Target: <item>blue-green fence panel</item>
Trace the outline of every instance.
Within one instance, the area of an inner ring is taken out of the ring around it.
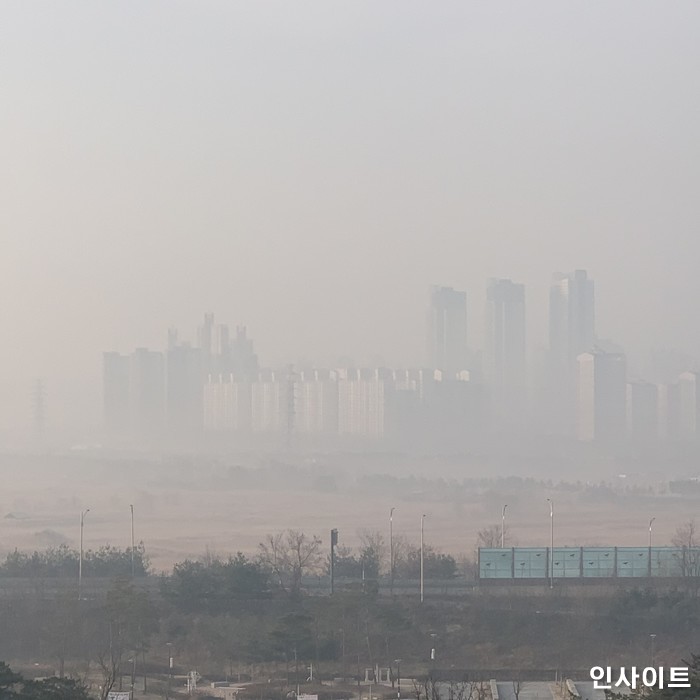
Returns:
[[[548,567],[547,548],[516,548],[514,551],[514,574],[515,578],[546,578]]]
[[[581,574],[581,549],[577,547],[556,548],[555,546],[553,560],[553,572],[554,578],[580,578]]]
[[[615,547],[584,547],[582,551],[583,577],[604,578],[615,577]]]
[[[480,578],[501,579],[512,579],[512,570],[513,552],[512,548],[507,548],[503,549],[499,548],[483,548],[479,550],[479,572]]]
[[[618,577],[648,577],[649,573],[649,553],[648,548],[630,547],[619,547],[617,550],[617,573]]]
[[[532,548],[483,548],[479,550],[479,577],[483,579],[547,579],[552,571],[555,578],[642,578],[650,576],[658,578],[700,577],[700,548],[664,547],[602,547],[554,547],[552,560],[549,559],[549,547]]]

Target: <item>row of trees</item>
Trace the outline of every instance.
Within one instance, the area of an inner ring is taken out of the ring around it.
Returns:
[[[80,552],[63,544],[56,547],[51,547],[46,550],[28,553],[15,550],[8,554],[4,562],[0,563],[0,577],[47,578],[78,577]],[[150,570],[150,564],[142,541],[137,547],[122,549],[108,545],[103,546],[96,550],[83,551],[82,566],[83,576],[112,578],[123,576],[147,576]]]
[[[4,632],[0,639],[0,658],[29,659],[55,662],[54,671],[60,681],[48,681],[41,687],[48,693],[50,687],[80,688],[97,678],[100,698],[105,700],[110,690],[118,686],[124,670],[134,665],[134,659],[141,658],[149,648],[152,637],[157,632],[163,611],[154,602],[148,592],[125,580],[116,580],[101,599],[78,600],[73,593],[49,600],[29,597],[2,602],[0,606],[0,625]],[[57,700],[78,700],[84,696],[78,693],[61,695],[57,690],[53,695],[27,695],[34,685],[8,673],[5,678],[5,686],[0,679],[0,698],[51,698]],[[70,682],[64,678],[67,666],[75,681]]]
[[[109,689],[117,689],[138,663],[140,675],[145,660],[162,678],[170,652],[175,656],[178,675],[194,667],[216,679],[248,664],[277,664],[277,674],[301,672],[303,682],[307,663],[324,673],[361,675],[364,668],[390,664],[396,657],[419,667],[429,663],[431,648],[437,647],[439,669],[462,664],[468,651],[470,668],[492,668],[495,662],[506,668],[545,668],[553,657],[562,665],[595,665],[603,648],[607,657],[622,665],[639,656],[640,649],[630,649],[631,639],[646,639],[650,629],[666,644],[689,644],[700,621],[700,600],[679,591],[664,593],[643,590],[621,591],[613,598],[600,601],[592,613],[589,601],[543,597],[535,614],[530,596],[511,597],[505,606],[501,597],[419,604],[411,599],[380,597],[370,586],[355,590],[338,590],[334,596],[288,596],[259,562],[240,555],[224,560],[209,556],[203,561],[178,565],[172,576],[162,577],[163,595],[158,599],[132,581],[114,582],[104,597],[79,600],[73,594],[57,600],[25,595],[11,601],[0,599],[0,658],[52,660],[60,677],[65,669],[84,682],[90,680],[104,699]],[[423,688],[421,700],[430,700]]]
[[[210,556],[204,561],[187,560],[175,565],[171,575],[162,579],[161,588],[163,595],[179,609],[188,612],[198,610],[213,613],[235,607],[237,602],[267,599],[277,590],[293,596],[299,595],[305,577],[330,573],[330,557],[319,538],[293,529],[266,536],[259,546],[258,557],[251,559],[240,553],[225,560]],[[381,534],[373,531],[361,531],[358,551],[338,545],[335,557],[335,575],[337,579],[349,578],[375,582],[381,574],[388,573],[387,547]],[[397,537],[393,546],[394,578],[417,579],[420,574],[420,549]],[[424,547],[424,577],[444,580],[455,577],[458,571],[455,559],[430,547]]]
[[[298,591],[304,576],[328,574],[331,565],[327,547],[318,536],[291,529],[266,536],[259,546],[257,558],[245,559],[247,576],[263,591],[268,584],[267,578],[264,582],[260,571],[266,572],[271,580],[284,591]],[[394,537],[391,549],[381,531],[364,529],[359,531],[360,546],[355,549],[340,544],[335,547],[335,574],[337,578],[376,580],[382,575],[392,579],[417,579],[420,574],[420,548],[401,535]],[[64,545],[30,553],[13,550],[0,565],[0,577],[56,578],[77,576],[80,556],[78,551]],[[137,547],[122,549],[108,545],[83,552],[82,576],[112,578],[132,575],[142,577],[153,573],[142,541]],[[677,528],[671,545],[685,551],[682,563],[683,576],[700,576],[700,540],[695,522],[691,520]],[[423,547],[424,573],[426,578],[448,580],[457,576],[458,568],[455,558],[430,545]],[[476,546],[488,548],[516,545],[508,527],[495,524],[478,530]],[[175,566],[174,574],[184,576],[187,571],[194,575],[198,570],[196,563],[188,560]],[[215,578],[226,577],[228,569],[224,568],[209,574]],[[236,582],[235,586],[246,585]]]
[[[391,547],[387,544],[382,533],[374,530],[360,530],[360,546],[356,550],[337,544],[335,551],[334,574],[338,579],[346,578],[376,581],[382,574],[392,579],[417,579],[420,575],[420,549],[401,536],[394,538]],[[259,547],[259,562],[266,570],[270,571],[276,583],[284,590],[298,593],[304,576],[330,574],[330,554],[326,554],[321,541],[316,535],[310,537],[299,531],[289,530],[266,537]],[[424,576],[429,579],[451,579],[457,575],[457,562],[451,555],[445,554],[431,546],[423,546]]]
[[[261,570],[265,571],[276,585],[286,591],[298,591],[303,577],[328,574],[330,569],[330,558],[322,540],[318,536],[291,529],[268,535],[260,544],[257,557],[250,560],[239,554],[237,558],[239,566],[245,563],[248,567],[236,566],[236,577],[244,570],[250,580],[242,582],[234,581],[234,588],[243,585],[256,585],[263,591],[268,583],[261,578]],[[360,530],[360,546],[355,550],[339,544],[335,551],[335,575],[340,578],[375,580],[383,575],[407,579],[418,579],[420,568],[420,549],[401,535],[393,539],[392,557],[382,532],[370,530]],[[63,545],[29,553],[14,549],[0,565],[0,577],[47,578],[77,577],[80,557],[79,551]],[[83,576],[113,578],[132,575],[143,577],[152,573],[149,560],[142,542],[133,549],[122,549],[108,545],[83,552],[82,568]],[[451,579],[457,574],[457,563],[453,557],[427,544],[424,548],[424,575],[428,578]],[[174,575],[181,577],[200,574],[203,563],[187,560],[175,566]],[[220,562],[207,574],[215,579],[225,578],[232,569],[230,562]]]
[[[14,672],[4,662],[0,662],[0,699],[5,700],[89,700],[90,696],[84,684],[78,680],[72,679],[50,678],[37,681],[24,679],[20,674]]]

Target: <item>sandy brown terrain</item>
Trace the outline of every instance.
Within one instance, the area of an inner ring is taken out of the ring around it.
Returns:
[[[143,540],[155,570],[168,570],[176,560],[200,556],[207,550],[223,555],[240,551],[253,554],[266,534],[290,527],[319,535],[327,545],[329,529],[338,527],[341,544],[356,545],[360,528],[380,529],[389,540],[389,508],[394,507],[394,533],[418,544],[421,514],[426,513],[425,542],[457,556],[473,553],[478,529],[500,523],[501,505],[508,502],[507,519],[513,543],[523,546],[547,546],[550,534],[548,496],[555,502],[555,543],[559,545],[647,545],[649,519],[654,516],[653,544],[669,544],[678,526],[697,516],[700,500],[669,495],[664,485],[639,484],[640,492],[622,491],[635,481],[611,476],[613,489],[601,493],[570,487],[565,490],[539,482],[525,491],[505,482],[480,482],[460,490],[438,481],[451,473],[428,460],[419,467],[424,479],[413,482],[372,480],[366,475],[400,473],[401,465],[392,460],[347,455],[322,458],[295,457],[289,460],[243,456],[231,463],[243,469],[232,476],[227,465],[189,460],[153,460],[45,455],[30,457],[3,455],[1,464],[5,477],[0,502],[0,557],[13,549],[32,550],[63,542],[78,547],[80,510],[91,509],[85,518],[84,539],[86,549],[103,545],[130,546],[130,504],[134,504],[136,540]]]

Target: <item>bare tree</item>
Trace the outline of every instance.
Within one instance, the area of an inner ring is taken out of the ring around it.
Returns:
[[[448,687],[448,696],[449,700],[471,700],[472,694],[472,683],[468,681],[450,681]]]
[[[126,654],[130,651],[147,648],[149,638],[157,626],[157,614],[149,598],[148,593],[135,587],[129,581],[116,581],[108,591],[103,606],[91,617],[90,644],[102,677],[101,700],[105,700],[117,681],[121,676],[123,662]]]
[[[394,568],[395,572],[402,567],[408,559],[410,554],[414,548],[404,535],[395,535],[393,539]]]
[[[430,676],[429,676],[423,680],[417,679],[413,680],[414,691],[416,700],[440,700],[440,696],[439,687],[436,681]]]
[[[383,534],[378,530],[365,529],[358,530],[358,535],[360,539],[360,556],[361,560],[370,571],[371,575],[375,577],[381,573],[386,557],[386,545]]]
[[[684,547],[693,548],[698,546],[699,544],[697,537],[697,528],[694,520],[690,520],[677,528],[675,534],[672,539],[672,544],[676,547]]]
[[[470,681],[468,700],[486,700],[490,695],[490,682],[482,680]]]
[[[512,685],[513,695],[515,696],[515,700],[519,700],[520,695],[526,683],[519,677],[512,681]]]
[[[478,530],[477,537],[477,547],[488,548],[497,548],[501,546],[502,530],[502,525],[498,524],[494,524]],[[503,541],[504,545],[511,545],[508,525],[503,526]]]
[[[102,648],[97,653],[97,663],[100,670],[102,683],[100,691],[100,700],[106,700],[121,675],[121,668],[123,656],[123,649],[118,636],[114,634],[113,626],[110,621],[109,628],[109,645],[107,649]]]
[[[688,586],[696,596],[700,591],[700,541],[698,538],[697,527],[694,520],[690,520],[678,527],[675,534],[672,539],[672,544],[681,550],[677,555],[682,576],[687,579]]]
[[[277,579],[280,586],[283,590],[295,593],[301,589],[302,576],[318,571],[322,562],[321,539],[314,535],[310,537],[302,532],[290,529],[276,534],[269,534],[259,546],[261,564],[270,570]]]

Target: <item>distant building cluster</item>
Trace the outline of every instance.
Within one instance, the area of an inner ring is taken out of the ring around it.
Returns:
[[[526,298],[524,285],[505,279],[490,279],[486,291],[485,335],[482,354],[470,350],[468,339],[467,293],[448,287],[430,287],[426,337],[426,362],[419,368],[358,367],[261,367],[245,328],[215,324],[213,314],[206,314],[195,344],[180,341],[176,330],[169,330],[166,351],[137,348],[130,354],[104,353],[103,377],[105,426],[111,435],[128,437],[189,436],[255,436],[274,435],[303,438],[380,439],[406,444],[466,446],[474,436],[522,433],[571,436],[583,441],[657,440],[695,437],[698,433],[699,394],[698,376],[692,363],[667,362],[660,382],[629,378],[625,352],[596,336],[594,283],[583,269],[552,278],[549,305],[549,348],[540,367],[528,362],[526,339]]]

